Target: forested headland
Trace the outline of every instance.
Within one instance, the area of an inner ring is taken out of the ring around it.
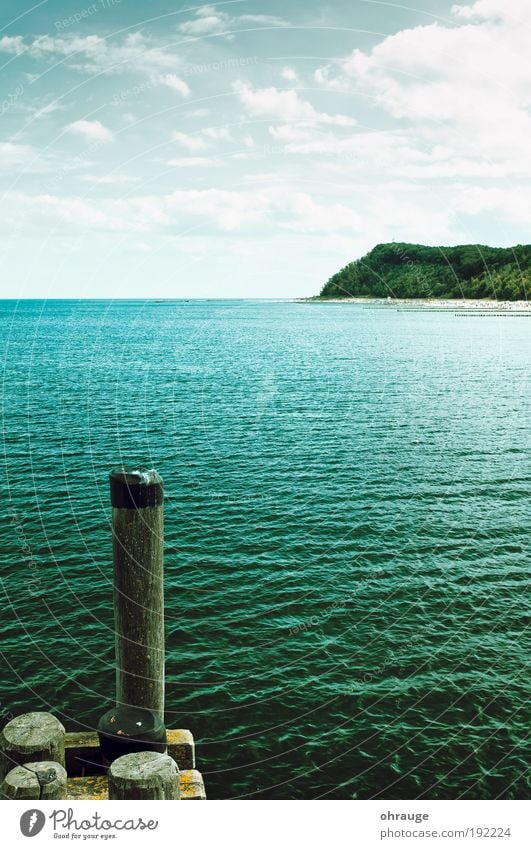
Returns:
[[[521,245],[511,248],[496,248],[480,245],[467,245],[451,247],[432,247],[414,244],[392,242],[378,245],[362,258],[348,264],[330,278],[321,291],[320,298],[372,297],[381,298],[455,298],[513,300],[526,300],[531,294],[531,245]]]

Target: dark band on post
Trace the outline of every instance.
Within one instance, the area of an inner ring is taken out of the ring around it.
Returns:
[[[138,509],[161,506],[164,500],[163,481],[155,470],[132,470],[122,468],[111,471],[110,476],[111,503],[114,508]]]

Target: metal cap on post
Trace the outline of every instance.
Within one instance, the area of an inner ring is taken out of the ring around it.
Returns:
[[[114,599],[116,653],[116,700],[118,705],[134,706],[153,710],[163,718],[164,708],[164,602],[163,569],[163,481],[156,471],[119,468],[110,473],[113,537]]]

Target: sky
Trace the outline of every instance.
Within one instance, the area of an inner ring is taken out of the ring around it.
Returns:
[[[156,0],[2,0],[0,15],[0,240],[2,297],[66,298],[295,297],[315,294],[335,271],[381,242],[402,241],[440,245],[476,243],[504,246],[528,242],[531,219],[531,62],[529,58],[531,7],[529,0],[483,0],[455,3],[438,0],[410,0],[402,4],[372,0],[234,0],[206,5]]]

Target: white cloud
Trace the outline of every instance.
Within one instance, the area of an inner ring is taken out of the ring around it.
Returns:
[[[522,12],[524,7],[520,0],[484,0],[477,3],[453,8],[458,20],[466,22],[456,26],[443,26],[437,23],[404,30],[384,39],[368,52],[357,49],[343,61],[319,68],[315,75],[317,82],[346,93],[361,89],[389,115],[411,129],[415,148],[428,154],[438,147],[446,152],[446,166],[443,159],[435,165],[441,177],[450,173],[477,176],[479,171],[486,175],[492,165],[491,175],[531,173],[527,141],[531,134],[531,67],[528,56],[528,30],[520,25],[516,10]]]
[[[60,168],[64,168],[65,173],[73,167],[71,162],[65,165],[50,152],[45,152],[30,144],[4,141],[0,143],[0,172],[12,178],[21,174],[43,175],[52,172],[56,172]]]
[[[395,178],[411,178],[417,180],[429,180],[454,177],[505,177],[510,173],[506,163],[495,163],[472,153],[468,156],[461,155],[455,150],[440,144],[420,140],[412,130],[374,131],[361,131],[338,137],[329,132],[316,128],[288,124],[269,127],[269,133],[285,152],[297,155],[325,158],[337,161],[338,169],[346,173],[360,172],[369,173],[378,181],[386,175]]]
[[[128,184],[138,182],[141,178],[133,176],[120,174],[108,174],[102,175],[84,174],[82,175],[78,175],[77,179],[83,182],[87,182],[92,184],[111,185],[117,185]]]
[[[191,135],[178,131],[174,132],[172,135],[173,140],[177,141],[182,147],[191,152],[197,152],[205,150],[212,147],[215,142],[233,141],[229,128],[225,127],[208,127],[201,130],[200,133]]]
[[[318,112],[308,101],[304,100],[294,90],[280,90],[274,87],[262,89],[253,89],[250,84],[242,81],[236,81],[233,85],[233,89],[250,116],[268,118],[285,122],[299,122],[311,125],[320,124],[328,124],[342,126],[353,126],[356,122],[353,118],[343,115],[332,115]]]
[[[237,16],[236,20],[240,23],[247,24],[257,24],[266,26],[279,27],[289,26],[289,22],[285,19],[277,16],[245,14],[243,15]]]
[[[80,135],[91,141],[95,141],[107,143],[114,141],[114,135],[112,131],[107,128],[98,120],[91,121],[85,120],[79,120],[65,127],[67,132]]]
[[[193,152],[208,149],[208,144],[205,139],[198,135],[189,135],[179,131],[175,131],[172,135],[173,140],[177,141],[182,147],[189,151]]]
[[[187,209],[188,213],[210,221],[221,231],[232,232],[252,229],[259,224],[260,228],[302,232],[343,231],[355,231],[362,227],[361,218],[349,208],[339,204],[319,204],[306,193],[280,187],[255,191],[230,191],[215,189],[196,191],[177,191],[167,198],[168,208]]]
[[[189,214],[209,221],[222,231],[230,232],[250,228],[262,219],[268,205],[267,200],[263,197],[243,192],[228,191],[216,189],[179,191],[173,193],[166,201],[173,210],[182,209],[184,204]]]
[[[194,36],[199,36],[216,33],[222,33],[228,28],[228,24],[224,20],[223,15],[214,14],[197,17],[197,19],[183,23],[179,27],[179,31],[184,34]]]
[[[22,144],[16,144],[8,142],[4,142],[0,144],[0,162],[3,170],[11,168],[17,169],[28,164],[37,153],[30,145]]]
[[[173,167],[185,168],[204,167],[218,167],[224,164],[221,160],[205,157],[194,157],[190,156],[190,157],[175,158],[168,161],[168,164]]]
[[[299,77],[297,73],[293,68],[289,67],[282,68],[281,74],[282,78],[288,82],[295,84],[299,83]]]
[[[74,34],[68,34],[57,36],[43,35],[25,39],[21,36],[0,38],[0,52],[18,55],[23,54],[37,60],[64,61],[71,68],[89,73],[98,73],[104,71],[110,73],[120,73],[124,70],[148,74],[170,72],[178,68],[180,64],[179,56],[171,48],[161,47],[155,39],[140,32],[135,32],[127,35],[120,41],[105,38],[98,35],[81,36]]]
[[[145,227],[136,223],[131,215],[128,219],[118,214],[118,205],[100,204],[75,197],[61,197],[50,194],[30,195],[12,192],[6,193],[5,200],[11,204],[13,219],[29,233],[44,229],[48,231],[58,226],[67,224],[75,230],[98,230],[125,231],[129,229],[143,230]]]
[[[350,207],[340,203],[324,204],[317,203],[311,196],[304,192],[294,192],[287,195],[286,200],[293,220],[286,225],[288,229],[309,233],[339,233],[347,231],[356,232],[362,231],[364,222],[362,216]]]
[[[162,232],[189,227],[191,222],[205,229],[228,233],[251,232],[259,226],[260,232],[337,233],[353,233],[363,230],[363,218],[346,205],[318,201],[306,193],[282,186],[266,187],[241,191],[211,188],[202,190],[193,189],[176,191],[162,196],[142,195],[124,198],[114,197],[100,199],[59,196],[48,193],[32,195],[20,193],[7,193],[2,214],[5,220],[14,218],[30,232],[43,227],[47,229],[66,223],[76,230],[108,230],[128,232]],[[186,166],[177,159],[174,163],[178,168]]]
[[[528,0],[479,0],[471,4],[463,5],[457,4],[452,7],[451,12],[458,18],[466,20],[519,20],[523,22],[528,19],[529,11],[529,5]]]
[[[0,52],[2,52],[14,55],[19,55],[24,52],[25,48],[24,40],[22,36],[8,37],[10,36],[3,36],[0,40]]]
[[[209,114],[209,110],[205,108],[199,108],[197,109],[191,109],[186,111],[185,116],[192,119],[205,117]]]
[[[45,116],[50,115],[58,111],[65,111],[65,106],[61,104],[56,101],[52,101],[42,107],[34,108],[33,115],[34,119],[38,119]]]
[[[288,22],[281,17],[269,15],[255,15],[249,14],[232,16],[221,10],[216,6],[207,5],[195,10],[195,18],[179,25],[178,29],[182,34],[194,37],[200,37],[210,35],[223,35],[230,37],[233,30],[237,29],[259,27],[280,27],[287,26]]]
[[[229,129],[225,127],[210,127],[202,130],[204,136],[215,141],[224,140],[229,141],[233,140]]]
[[[190,88],[184,80],[174,74],[167,74],[160,77],[160,82],[161,82],[168,87],[180,93],[184,97],[188,97],[190,94]]]
[[[467,215],[473,216],[486,213],[495,214],[498,219],[506,218],[515,223],[531,226],[531,207],[528,187],[516,186],[491,187],[473,186],[460,186],[460,191],[456,193],[456,210]]]
[[[11,177],[29,169],[50,179],[31,182],[35,196],[9,195],[0,214],[6,220],[15,211],[21,230],[48,229],[118,232],[176,239],[184,229],[231,244],[270,239],[280,234],[287,242],[311,234],[316,245],[337,244],[350,259],[360,247],[392,238],[443,242],[459,239],[462,224],[486,233],[500,232],[485,220],[530,225],[531,66],[528,57],[528,30],[523,25],[531,0],[482,0],[456,3],[450,22],[410,27],[335,62],[322,63],[314,75],[323,92],[303,91],[307,62],[284,59],[264,84],[266,70],[253,60],[237,61],[192,51],[185,65],[170,38],[138,33],[110,37],[69,35],[0,38],[0,52],[13,57],[25,53],[29,61],[16,63],[30,70],[45,71],[55,63],[90,74],[105,72],[90,96],[116,102],[117,125],[103,112],[90,111],[116,131],[95,120],[76,121],[79,111],[53,120],[94,143],[118,141],[124,121],[139,122],[131,136],[130,174],[104,173],[117,165],[118,145],[106,145],[111,158],[98,176],[102,162],[89,161],[89,144],[76,156],[64,156],[63,149],[39,159],[40,134],[34,144],[0,144],[0,168]],[[253,27],[285,25],[282,19],[264,15],[236,15],[237,4],[190,9],[180,32],[195,36],[219,35]],[[140,156],[150,134],[142,92],[155,92],[154,107],[183,105],[177,120],[171,110],[159,111],[156,144],[173,139],[170,153]],[[215,69],[231,68],[235,79],[232,100],[211,98]],[[146,196],[141,185],[159,186],[160,166],[176,169],[170,184],[188,188],[170,194],[167,188]],[[27,116],[49,116],[59,104],[28,96]],[[317,31],[307,54],[321,55]],[[351,117],[361,103],[364,116],[363,126]],[[191,95],[188,83],[198,92],[198,102],[183,101]],[[59,100],[60,108],[76,108],[74,100]],[[146,79],[118,78],[120,74],[144,74]],[[32,141],[29,124],[24,135],[12,137]],[[76,197],[95,184],[88,198]]]

